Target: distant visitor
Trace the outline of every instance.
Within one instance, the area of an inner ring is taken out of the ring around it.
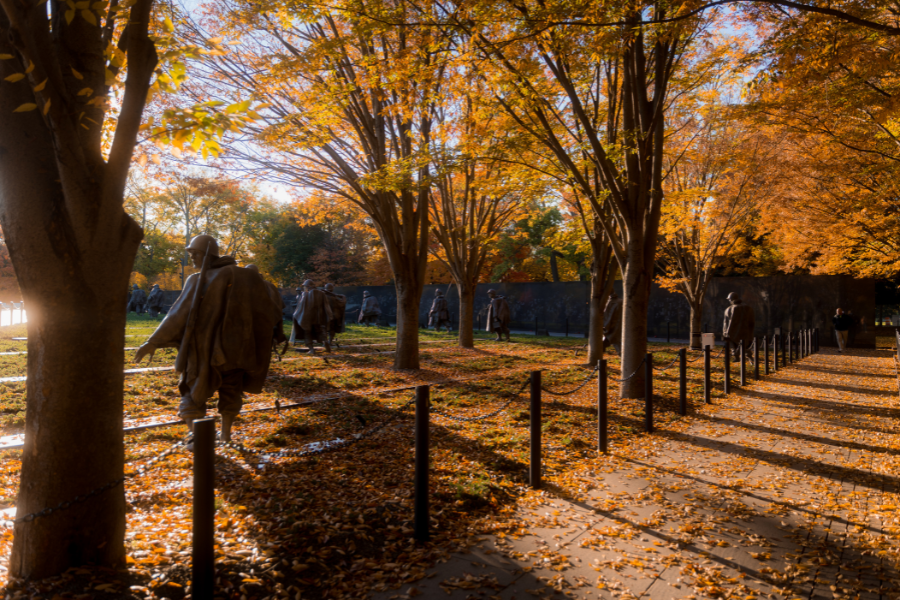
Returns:
[[[429,327],[434,327],[435,331],[439,332],[443,326],[446,326],[447,332],[451,333],[450,314],[449,316],[448,304],[444,296],[442,290],[435,290],[435,298],[429,313]]]
[[[843,312],[842,308],[837,308],[832,320],[836,336],[836,340],[838,345],[838,351],[843,352],[847,347],[849,339],[849,333],[854,324],[854,320],[852,316]]]
[[[181,376],[178,386],[182,399],[177,413],[192,428],[194,420],[206,417],[206,405],[209,398],[218,390],[218,410],[222,417],[222,439],[230,442],[232,425],[243,406],[243,392],[261,393],[270,363],[273,332],[282,315],[261,278],[255,271],[238,267],[233,256],[220,256],[216,239],[208,235],[199,235],[192,240],[187,248],[194,266],[201,271],[188,277],[182,292],[149,340],[135,354],[136,363],[149,355],[151,360],[156,349],[170,347],[179,349],[174,368]]]
[[[727,299],[731,304],[725,311],[723,331],[723,338],[732,344],[732,352],[734,357],[740,357],[740,344],[742,340],[746,356],[752,361],[751,347],[754,340],[755,324],[755,316],[752,307],[745,305],[735,291],[728,294]]]
[[[487,316],[486,331],[492,332],[496,332],[497,336],[496,341],[502,341],[502,334],[506,334],[506,341],[510,342],[510,334],[509,325],[511,318],[510,313],[510,309],[505,297],[497,295],[496,290],[490,290],[487,292],[490,299],[490,303]]]
[[[371,295],[368,291],[363,291],[363,299],[358,318],[358,323],[370,326],[377,323],[379,317],[381,312],[377,298]]]

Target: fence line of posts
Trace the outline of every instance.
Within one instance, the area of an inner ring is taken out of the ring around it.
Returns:
[[[215,591],[215,459],[216,441],[215,418],[193,421],[193,468],[192,597],[196,600],[213,600]],[[542,371],[532,371],[528,382],[530,390],[529,420],[530,438],[529,484],[534,489],[542,489],[542,391],[555,395],[568,395],[582,388],[597,372],[598,451],[603,454],[609,453],[608,432],[608,362],[602,359],[582,384],[567,392],[555,392],[542,387]],[[426,543],[430,538],[429,468],[430,446],[430,385],[415,387],[414,482],[414,539]],[[753,340],[754,380],[760,377],[759,353],[762,345],[764,373],[770,374],[770,349],[773,350],[772,372],[777,372],[780,352],[782,368],[788,361],[798,360],[819,351],[819,330],[815,328],[784,337],[777,332],[771,340],[766,336]],[[642,363],[645,378],[644,429],[648,434],[654,431],[653,353],[648,353]],[[678,413],[683,416],[688,414],[687,387],[687,349],[681,348],[676,357],[662,372],[678,364]],[[711,404],[711,346],[707,345],[702,348],[704,388],[704,403]],[[727,395],[731,385],[730,365],[732,358],[730,343],[726,340],[723,353],[724,390]],[[748,353],[743,343],[739,343],[737,357],[740,362],[740,385],[746,385],[745,363]],[[896,361],[900,365],[900,330],[896,332],[897,350]],[[500,410],[479,417],[462,419],[472,421],[495,416]],[[171,449],[163,453],[159,458],[171,453]],[[524,391],[522,386],[514,397]],[[306,453],[293,453],[300,456]]]

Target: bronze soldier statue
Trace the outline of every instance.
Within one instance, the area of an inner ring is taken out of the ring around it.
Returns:
[[[179,347],[175,369],[181,376],[178,387],[182,397],[178,412],[192,430],[193,420],[205,417],[207,400],[218,390],[218,410],[222,417],[222,439],[230,442],[232,425],[243,406],[243,392],[260,393],[269,368],[274,327],[281,317],[262,279],[252,271],[238,267],[233,257],[220,255],[217,241],[209,235],[199,235],[192,240],[187,248],[194,266],[202,269],[186,279],[182,292],[149,340],[134,354],[137,363],[149,354],[151,361],[156,348]]]
[[[373,324],[377,324],[377,320],[381,313],[378,301],[375,297],[370,295],[369,291],[363,291],[363,299],[358,318],[358,323],[370,326]]]
[[[446,324],[447,332],[450,333],[451,329],[450,319],[447,301],[444,297],[442,290],[435,290],[435,298],[429,313],[429,327],[434,326],[436,333],[440,331],[442,326]]]
[[[745,354],[752,361],[752,354],[750,350],[754,339],[755,325],[755,316],[752,307],[743,304],[739,296],[732,291],[727,297],[731,305],[725,311],[723,331],[723,338],[731,341],[733,356],[739,357],[739,343],[743,340]]]
[[[502,334],[506,334],[506,341],[510,342],[510,332],[509,328],[510,316],[510,309],[505,297],[497,295],[494,289],[487,292],[490,299],[490,304],[488,308],[487,321],[485,330],[491,332],[496,332],[497,336],[496,341],[502,341]]]
[[[152,287],[147,300],[147,305],[148,311],[151,317],[156,318],[162,309],[163,301],[163,294],[158,284],[154,284]]]
[[[293,328],[292,339],[296,339],[302,336],[305,339],[309,355],[315,355],[314,340],[324,345],[327,353],[332,351],[327,333],[327,329],[332,317],[331,307],[324,292],[315,288],[313,281],[308,279],[302,284],[303,292],[299,298],[293,317]]]
[[[617,354],[621,355],[622,331],[622,301],[613,290],[604,309],[604,317],[603,332],[604,336],[603,345],[611,344]]]
[[[127,312],[135,312],[138,314],[143,314],[147,300],[145,292],[135,283],[132,290],[131,297],[128,304]]]
[[[347,299],[344,295],[334,293],[334,285],[328,282],[324,287],[325,294],[331,309],[332,315],[327,330],[329,342],[340,347],[336,340],[337,335],[344,332],[345,328],[345,315]]]

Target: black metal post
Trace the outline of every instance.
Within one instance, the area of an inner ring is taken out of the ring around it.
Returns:
[[[731,361],[731,353],[730,340],[726,339],[724,342],[724,386],[723,393],[726,395],[730,393]]]
[[[645,361],[645,429],[648,434],[653,432],[653,355],[653,353],[647,353]]]
[[[429,477],[429,467],[430,385],[416,386],[415,413],[415,462],[414,485],[414,537],[417,541],[426,542],[430,540]]]
[[[773,335],[773,372],[776,373],[778,372],[779,344],[779,340],[780,334],[777,333]]]
[[[760,356],[759,349],[759,338],[754,337],[753,347],[754,347],[753,355],[754,375],[754,380],[757,381],[760,379],[760,369],[759,360]]]
[[[745,361],[745,351],[744,342],[745,341],[741,340],[739,349],[740,357],[740,386],[746,386]]]
[[[814,333],[815,339],[815,351],[818,352],[820,351],[820,332],[819,328],[815,328],[815,335]]]
[[[781,360],[782,367],[786,367],[788,363],[787,364],[786,357],[786,342],[784,338],[780,335],[779,336],[781,342],[782,362]],[[790,334],[787,335],[790,337]]]
[[[687,350],[683,347],[679,352],[679,411],[682,416],[687,415],[687,373],[686,375],[687,365],[686,356]]]
[[[569,321],[567,317],[565,320],[565,337],[568,337],[569,335]]]
[[[769,349],[768,336],[764,335],[762,338],[762,342],[764,349],[764,362],[765,360],[764,373],[765,375],[769,375]]]
[[[670,343],[671,341],[670,330],[670,324],[671,323],[667,322],[667,343]]]
[[[602,453],[608,453],[608,395],[607,372],[607,362],[605,359],[600,361],[600,365],[598,375],[598,450]]]
[[[530,383],[530,426],[531,430],[530,463],[530,481],[532,489],[541,489],[541,482],[541,371],[532,371]]]
[[[711,404],[711,348],[708,344],[703,347],[704,357],[704,400],[706,404]]]
[[[793,355],[794,351],[793,344],[793,335],[790,331],[787,336],[788,356],[788,361],[784,364],[792,364],[793,360]]]
[[[215,445],[216,431],[214,418],[198,419],[193,422],[194,457],[193,472],[193,502],[192,597],[198,600],[212,600],[215,586],[215,556],[214,552],[215,512]]]
[[[538,334],[538,321],[536,317],[535,319],[535,336],[539,335]]]

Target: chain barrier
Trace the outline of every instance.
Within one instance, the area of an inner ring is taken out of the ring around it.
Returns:
[[[632,374],[627,377],[623,378],[616,378],[610,375],[609,379],[620,382],[628,381],[640,372],[641,368],[646,360],[646,354],[639,364],[636,369]]]
[[[255,455],[261,458],[261,463],[267,462],[273,458],[298,457],[320,454],[327,451],[342,449],[374,435],[398,417],[399,411],[403,411],[415,402],[415,396],[409,401],[397,409],[398,413],[389,417],[369,430],[346,439],[331,440],[309,444],[302,449],[291,449],[274,452],[269,452],[251,449],[238,442],[220,442],[215,446],[228,449],[234,449],[242,453]],[[309,450],[309,446],[318,446]]]
[[[486,414],[472,417],[459,417],[431,408],[430,413],[446,419],[462,422],[473,422],[487,419],[497,415],[504,411],[514,402],[519,399],[519,396],[529,384],[531,379],[530,375],[521,386],[503,406],[496,410]]]
[[[17,524],[30,522],[41,517],[45,517],[57,512],[66,510],[101,494],[123,483],[127,479],[140,477],[150,471],[152,466],[177,451],[188,443],[189,437],[174,444],[153,458],[134,473],[117,478],[89,492],[76,496],[70,500],[62,501],[54,507],[50,507],[13,519],[0,521],[3,526],[11,527]]]
[[[592,380],[594,374],[598,372],[600,366],[598,361],[593,370],[588,374],[583,382],[573,389],[565,392],[555,392],[548,389],[542,386],[541,390],[546,393],[555,396],[565,396],[570,395],[580,390]]]

